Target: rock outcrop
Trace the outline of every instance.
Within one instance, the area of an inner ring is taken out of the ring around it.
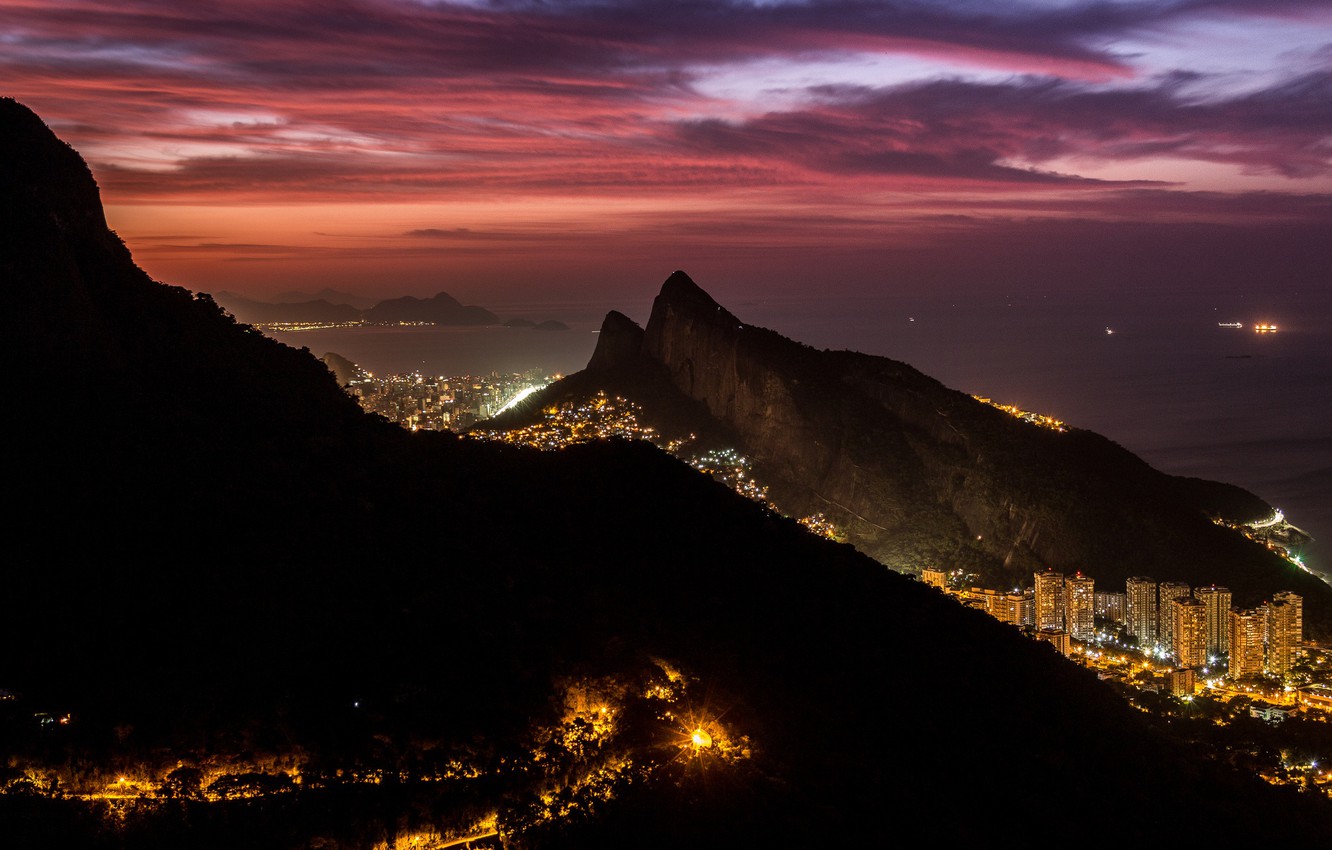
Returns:
[[[1115,588],[1131,575],[1229,584],[1239,599],[1257,601],[1276,590],[1293,586],[1326,612],[1330,588],[1213,520],[1218,513],[1240,521],[1255,519],[1270,509],[1259,497],[1229,485],[1168,477],[1123,448],[1092,432],[1074,428],[1059,431],[1034,425],[949,388],[902,362],[845,351],[819,351],[741,321],[678,270],[664,282],[645,330],[616,312],[608,316],[588,371],[634,396],[634,372],[659,400],[661,374],[682,398],[704,406],[714,421],[731,430],[778,505],[789,515],[824,514],[845,531],[850,542],[892,568],[909,571],[925,566],[958,567],[977,574],[989,586],[1029,583],[1031,572],[1048,567],[1093,574],[1104,587]]]

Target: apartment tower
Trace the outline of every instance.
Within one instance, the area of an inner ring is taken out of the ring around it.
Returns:
[[[1194,596],[1203,602],[1206,610],[1207,650],[1209,656],[1223,656],[1229,653],[1228,626],[1228,618],[1232,602],[1232,595],[1229,588],[1213,586],[1199,588],[1194,591]]]
[[[1198,668],[1207,664],[1206,608],[1202,601],[1191,596],[1177,596],[1171,601],[1172,639],[1172,654],[1183,667]]]
[[[1264,669],[1264,637],[1266,621],[1266,608],[1247,609],[1249,610],[1232,610],[1228,615],[1229,675],[1233,680],[1262,674]]]
[[[1128,579],[1126,585],[1127,633],[1136,639],[1140,648],[1147,650],[1157,641],[1157,587],[1155,581],[1148,577],[1134,577]]]
[[[1095,635],[1095,601],[1094,580],[1089,576],[1085,576],[1079,572],[1066,580],[1065,586],[1066,600],[1066,627],[1074,639],[1082,641],[1091,641]]]
[[[1159,587],[1157,641],[1167,653],[1175,654],[1174,625],[1173,609],[1172,604],[1177,599],[1191,597],[1191,588],[1187,583],[1179,582],[1162,582]]]
[[[1061,573],[1049,570],[1034,574],[1036,619],[1036,629],[1065,629],[1065,576]]]
[[[1296,650],[1302,641],[1302,597],[1290,592],[1283,592],[1275,595],[1272,602],[1267,604],[1266,631],[1266,670],[1269,674],[1283,680],[1289,676],[1294,663]]]

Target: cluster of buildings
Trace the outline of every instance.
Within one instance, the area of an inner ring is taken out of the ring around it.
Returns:
[[[950,575],[941,569],[924,569],[921,580],[943,590],[1005,622],[1030,630],[1035,637],[1053,643],[1063,654],[1070,654],[1074,641],[1086,644],[1105,642],[1104,624],[1119,630],[1147,656],[1171,662],[1177,670],[1200,672],[1224,660],[1232,681],[1266,676],[1289,683],[1303,640],[1303,598],[1292,592],[1280,592],[1256,608],[1234,608],[1230,589],[1213,585],[1194,588],[1180,581],[1158,582],[1148,577],[1129,577],[1124,592],[1097,591],[1092,577],[1077,573],[1070,576],[1051,570],[1033,574],[1033,588],[1008,592],[983,588],[953,589]]]
[[[474,427],[557,379],[534,370],[509,374],[492,373],[489,377],[463,376],[428,376],[416,373],[378,377],[350,363],[352,371],[344,387],[368,412],[377,413],[410,430],[448,430],[467,433],[473,437],[550,450],[589,440],[618,439],[647,440],[744,495],[775,510],[767,496],[768,488],[753,477],[750,459],[730,448],[713,449],[699,456],[684,450],[694,438],[668,440],[642,421],[640,406],[626,399],[600,392],[585,401],[560,403],[543,409],[541,419],[527,426],[502,430]],[[842,539],[839,530],[822,513],[798,519],[810,532],[835,540]]]
[[[590,399],[576,402],[565,402],[545,408],[540,420],[526,426],[501,430],[475,430],[469,435],[475,438],[500,441],[515,445],[523,445],[544,450],[556,450],[576,443],[610,439],[641,439],[660,444],[661,440],[655,430],[640,420],[641,408],[633,402],[618,396],[610,397],[603,392],[599,392]]]
[[[694,468],[726,484],[747,497],[763,503],[768,503],[768,487],[760,483],[753,477],[750,459],[731,448],[711,450],[700,456],[694,456],[686,459]]]
[[[347,391],[356,398],[365,410],[376,413],[410,430],[443,430],[462,431],[498,413],[505,404],[517,397],[549,384],[552,379],[536,370],[520,373],[505,374],[493,373],[488,376],[429,376],[418,373],[389,375],[380,378],[361,370],[346,386]]]
[[[585,401],[570,401],[545,407],[540,420],[526,426],[501,430],[476,429],[469,434],[475,438],[495,440],[547,450],[556,450],[575,443],[615,438],[650,441],[659,448],[771,510],[781,512],[768,500],[768,487],[754,477],[751,460],[733,448],[716,448],[697,454],[688,450],[696,438],[691,434],[686,438],[668,439],[642,421],[640,406],[630,400],[600,391]],[[820,513],[797,519],[809,532],[834,540],[844,539],[837,527]]]

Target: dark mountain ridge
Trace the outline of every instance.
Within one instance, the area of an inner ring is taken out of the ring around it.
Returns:
[[[384,323],[415,322],[454,326],[486,326],[500,324],[500,319],[495,314],[479,306],[464,305],[445,291],[427,299],[405,296],[380,301],[363,309],[344,303],[332,303],[323,298],[305,301],[271,303],[259,301],[232,293],[217,293],[216,301],[240,321],[258,324],[288,322],[353,322],[362,321]]]
[[[319,361],[236,323],[206,297],[151,281],[105,224],[89,169],[25,107],[3,98],[0,116],[0,279],[17,311],[4,317],[12,425],[4,469],[9,504],[5,616],[0,619],[0,688],[20,698],[0,701],[0,831],[8,848],[346,848],[384,845],[489,812],[509,848],[808,846],[983,841],[1038,799],[1047,828],[1086,831],[1107,812],[1188,812],[1194,839],[1316,842],[1332,825],[1326,802],[1278,789],[1198,758],[1054,652],[841,546],[818,540],[644,444],[602,443],[546,454],[403,430],[361,413]],[[733,762],[663,743],[661,699],[628,695],[644,669],[660,667],[699,687],[688,707],[750,741]],[[585,735],[567,747],[534,748],[538,732],[563,716],[562,686],[609,681],[626,719],[605,754]],[[298,764],[300,785],[210,803],[174,770],[225,770],[230,763],[270,771]],[[71,794],[122,772],[148,776],[164,790],[118,803]],[[573,784],[603,757],[640,766],[603,799]],[[1117,814],[1116,841],[1160,837],[1159,818]],[[556,820],[536,818],[548,796],[569,812]],[[460,758],[480,775],[447,773]],[[68,726],[35,721],[61,711]]]
[[[463,304],[445,291],[426,299],[407,296],[383,300],[364,306],[355,306],[343,301],[333,302],[330,298],[345,297],[331,290],[323,290],[324,297],[300,300],[289,300],[280,296],[275,302],[260,301],[231,292],[222,291],[213,294],[214,300],[240,322],[255,324],[304,323],[425,323],[447,326],[493,326],[501,324],[499,317],[483,307]],[[517,316],[502,323],[507,328],[530,328],[542,331],[569,330],[568,326],[556,320],[535,321]],[[356,298],[357,303],[363,303],[365,299]]]
[[[500,322],[497,316],[484,308],[476,306],[465,306],[444,291],[428,299],[419,299],[409,295],[384,301],[365,311],[364,318],[368,321],[417,321],[451,325],[494,325]]]
[[[927,566],[965,569],[991,588],[1029,584],[1032,572],[1049,568],[1092,575],[1100,588],[1121,589],[1130,575],[1230,586],[1239,605],[1253,606],[1280,590],[1294,590],[1306,598],[1306,622],[1317,636],[1331,634],[1332,588],[1214,519],[1248,523],[1272,511],[1259,497],[1232,485],[1167,476],[1116,444],[1088,430],[1041,428],[944,386],[902,362],[846,351],[819,351],[739,320],[678,271],[663,284],[645,330],[617,312],[608,315],[586,370],[535,395],[505,421],[527,420],[550,403],[607,388],[645,405],[650,423],[671,434],[725,432],[741,452],[751,457],[775,504],[794,517],[822,512],[844,531],[849,542],[893,569],[911,572]]]
[[[292,322],[354,322],[362,320],[364,311],[347,303],[330,301],[324,298],[296,301],[280,300],[272,303],[251,299],[234,293],[218,292],[212,294],[217,303],[242,322],[253,324]]]
[[[363,295],[336,290],[330,287],[325,287],[314,293],[297,290],[290,290],[278,293],[269,299],[272,303],[301,303],[321,300],[336,304],[346,304],[363,310],[374,306],[380,299],[371,298]],[[213,295],[221,304],[224,294],[230,295],[231,293],[218,292]]]

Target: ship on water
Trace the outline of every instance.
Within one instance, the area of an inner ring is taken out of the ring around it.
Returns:
[[[1243,323],[1239,322],[1218,322],[1218,327],[1224,328],[1235,329],[1240,329],[1243,327]]]

